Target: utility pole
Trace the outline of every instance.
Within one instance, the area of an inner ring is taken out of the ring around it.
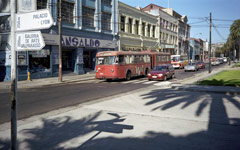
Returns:
[[[62,20],[61,13],[61,8],[62,0],[59,0],[58,5],[59,12],[58,17],[58,21],[59,35],[59,76],[58,81],[61,82],[62,82],[62,40],[61,42],[62,36],[62,30],[61,32],[62,26],[62,22],[61,18]]]
[[[212,15],[210,11],[210,28],[209,41],[209,73],[211,73],[211,27],[212,19]]]
[[[15,24],[16,6],[16,0],[10,0],[11,16],[11,54],[11,150],[16,150],[17,148],[17,79],[18,81],[17,74],[17,64],[16,47],[16,41],[15,36],[16,38],[15,28]]]

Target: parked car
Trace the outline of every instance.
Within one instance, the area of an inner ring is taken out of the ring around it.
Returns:
[[[185,72],[190,71],[198,71],[199,69],[199,67],[197,63],[188,63],[184,68]]]
[[[212,60],[214,61],[211,61],[211,65],[214,66],[216,66],[220,64],[220,62],[216,60]]]
[[[204,69],[205,67],[205,63],[201,61],[197,62],[197,63],[199,67],[199,69]]]
[[[223,58],[218,58],[217,61],[221,64],[223,64]]]
[[[228,61],[226,57],[223,57],[223,62],[226,63]]]
[[[170,78],[175,78],[175,72],[173,66],[170,64],[164,64],[166,65],[161,65],[155,66],[153,70],[149,73],[148,74],[148,78],[149,82],[151,80],[163,80],[165,81]]]

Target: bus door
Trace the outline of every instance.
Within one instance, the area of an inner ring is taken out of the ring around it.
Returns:
[[[155,68],[154,67],[155,57],[154,56],[156,55],[151,55],[150,59],[151,65],[151,69]]]

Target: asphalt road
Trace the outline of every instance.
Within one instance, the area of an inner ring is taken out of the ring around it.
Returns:
[[[18,119],[21,119],[40,114],[50,111],[69,106],[73,106],[81,103],[98,99],[123,93],[142,88],[152,85],[150,84],[143,84],[139,83],[133,84],[129,83],[126,81],[122,81],[102,82],[102,81],[97,83],[93,82],[86,83],[70,84],[55,86],[44,87],[28,89],[18,89]],[[0,124],[6,122],[10,121],[10,90],[0,90]],[[207,68],[196,72],[186,72],[182,69],[180,70],[176,70],[176,78],[178,80],[190,77],[195,74],[207,70]],[[147,81],[147,78],[137,78],[133,80],[141,81]],[[222,66],[215,66],[212,68],[220,67]],[[176,80],[171,80],[169,81],[173,82]]]

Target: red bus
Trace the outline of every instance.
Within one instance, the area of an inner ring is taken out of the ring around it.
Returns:
[[[150,72],[153,67],[160,64],[170,64],[171,62],[169,53],[163,53],[146,51],[140,52],[136,52],[114,51],[104,51],[102,52],[98,52],[96,56],[97,61],[96,62],[96,79],[123,79],[130,80],[132,76],[133,77],[138,76],[143,76],[143,75],[147,76],[148,72]]]
[[[175,69],[176,68],[183,69],[186,64],[187,64],[188,60],[188,59],[187,55],[171,55],[171,63]]]

